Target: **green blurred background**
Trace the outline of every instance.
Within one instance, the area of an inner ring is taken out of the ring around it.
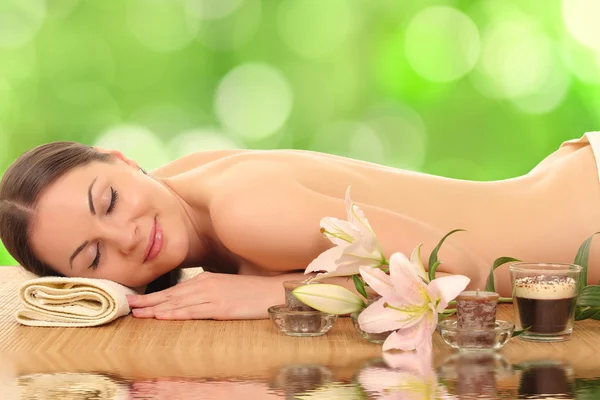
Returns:
[[[449,177],[476,180],[504,179],[525,173],[562,142],[597,128],[600,117],[600,23],[600,0],[484,0],[480,1],[320,0],[0,0],[0,172],[22,152],[41,143],[57,140],[73,140],[121,150],[149,170],[189,152],[223,148],[290,148],[316,150]],[[0,265],[16,264],[0,246]]]

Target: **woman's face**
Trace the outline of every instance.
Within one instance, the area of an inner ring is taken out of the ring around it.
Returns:
[[[66,276],[108,279],[130,287],[140,287],[145,285],[184,262],[189,253],[190,235],[182,203],[165,185],[144,174],[137,168],[118,159],[113,162],[95,162],[73,169],[47,188],[40,196],[31,230],[31,243],[36,256]]]

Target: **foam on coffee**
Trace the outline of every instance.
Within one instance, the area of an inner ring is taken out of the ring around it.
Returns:
[[[575,296],[577,283],[573,278],[564,276],[549,276],[539,275],[539,276],[519,278],[515,279],[514,288],[514,296],[522,298],[541,300],[549,300],[571,298]]]

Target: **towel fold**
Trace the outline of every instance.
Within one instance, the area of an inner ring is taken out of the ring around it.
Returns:
[[[137,294],[134,290],[111,281],[98,279],[59,277],[43,277],[26,281],[19,287],[19,297],[22,304],[25,308],[17,311],[16,318],[19,323],[30,326],[77,327],[87,327],[105,324],[130,313],[130,309],[126,296],[130,294]]]
[[[132,294],[141,294],[132,289],[109,280],[84,278],[58,277],[43,277],[25,280],[19,288],[19,300],[24,307],[16,312],[16,320],[23,325],[53,327],[90,327],[105,324],[130,313],[130,309],[126,296]],[[183,269],[180,281],[184,281],[190,279],[204,271],[201,267]],[[35,275],[26,272],[27,277]]]

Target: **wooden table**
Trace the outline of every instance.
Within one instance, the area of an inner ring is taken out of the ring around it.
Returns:
[[[43,328],[22,326],[16,323],[13,316],[19,306],[16,294],[17,287],[24,278],[20,268],[0,266],[0,369],[14,376],[36,373],[90,371],[129,378],[155,378],[169,376],[203,378],[222,378],[267,379],[282,367],[293,364],[314,364],[327,365],[339,376],[351,376],[358,367],[370,359],[381,356],[381,346],[370,343],[360,337],[353,327],[349,318],[340,318],[328,334],[313,338],[295,338],[284,335],[268,320],[242,321],[165,321],[138,319],[128,316],[104,326],[92,328]],[[578,321],[571,341],[552,344],[534,343],[513,339],[499,352],[511,363],[542,359],[568,360],[579,377],[600,376],[600,322],[596,321]],[[434,364],[438,366],[451,352],[436,332],[434,336]],[[501,305],[498,318],[511,320],[512,316],[512,305]]]

